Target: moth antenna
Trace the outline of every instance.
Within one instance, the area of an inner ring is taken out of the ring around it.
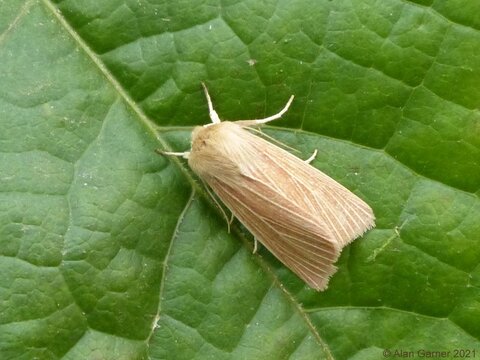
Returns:
[[[276,143],[282,147],[286,149],[288,149],[294,152],[299,152],[299,150],[289,146],[286,144],[272,137],[261,131],[261,129],[257,129],[253,127],[245,127],[247,130],[255,132],[259,134],[260,136],[265,138],[268,139],[274,143]]]
[[[294,94],[293,96],[292,94],[287,103],[281,111],[273,115],[266,118],[261,119],[247,120],[239,120],[234,122],[236,123],[243,126],[255,126],[267,123],[274,120],[281,118],[284,113],[287,112],[294,98]]]
[[[205,83],[201,82],[206,97],[209,110],[209,115],[212,122],[212,123],[216,124],[221,122],[221,121],[216,111],[214,110],[212,102],[206,86]]]

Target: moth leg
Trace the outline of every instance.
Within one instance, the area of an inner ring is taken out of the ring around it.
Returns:
[[[171,152],[165,151],[158,149],[156,149],[155,152],[161,155],[171,156],[175,156],[182,157],[188,160],[190,153],[189,151],[183,152]]]
[[[304,160],[304,162],[306,162],[308,164],[310,164],[315,158],[318,152],[316,148],[314,152],[308,159]]]
[[[282,110],[276,114],[273,115],[266,118],[260,119],[246,120],[242,120],[236,121],[234,122],[240,124],[238,125],[247,126],[252,126],[264,124],[277,119],[281,118],[284,113],[288,110],[294,98],[294,95],[292,95]]]
[[[232,211],[231,216],[229,222],[228,221],[229,228],[230,230],[231,223],[232,225],[234,219],[234,215]]]
[[[255,254],[257,252],[258,248],[258,239],[257,241],[256,237],[254,237],[254,248],[252,254]]]
[[[217,200],[215,196],[212,192],[211,190],[206,183],[202,180],[202,182],[208,194],[215,204],[219,209],[225,219],[227,223],[227,230],[229,234],[231,232],[231,228],[230,227],[233,220],[233,212],[231,219],[229,219],[225,211],[218,201]]]
[[[203,82],[201,83],[206,97],[209,110],[209,115],[212,122],[212,123],[217,124],[215,123],[220,123],[221,121],[216,111],[214,110],[212,102],[206,86]]]

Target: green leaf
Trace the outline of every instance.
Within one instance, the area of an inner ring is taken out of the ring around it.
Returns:
[[[402,352],[445,351],[454,359],[456,348],[480,354],[480,23],[478,2],[472,0],[440,1],[199,0],[177,1],[113,0],[0,0],[0,303],[0,359],[383,359],[385,350],[398,357]],[[210,122],[200,84],[206,81],[221,119],[253,119],[276,113],[293,93],[296,99],[285,117],[264,129],[269,135],[298,150],[298,156],[307,158],[315,148],[320,151],[313,164],[370,203],[377,218],[377,227],[346,248],[337,264],[339,269],[325,292],[315,293],[264,249],[252,255],[252,237],[237,222],[228,234],[226,223],[184,161],[157,156],[153,149],[187,150],[192,126]]]

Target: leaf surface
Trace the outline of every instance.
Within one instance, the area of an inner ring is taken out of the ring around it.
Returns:
[[[0,358],[5,359],[366,359],[383,358],[383,351],[451,351],[465,349],[480,351],[480,114],[480,34],[479,5],[474,1],[326,1],[308,0],[280,1],[184,0],[178,1],[0,0],[0,309]],[[265,128],[266,134],[298,150],[297,155],[306,158],[318,148],[314,165],[363,198],[374,209],[378,226],[345,249],[327,291],[317,294],[263,249],[252,255],[252,238],[238,222],[229,234],[225,222],[183,160],[158,156],[153,149],[188,150],[191,127],[210,122],[200,82],[206,81],[221,119],[252,119],[270,115],[282,108],[291,93],[296,101],[283,119]]]

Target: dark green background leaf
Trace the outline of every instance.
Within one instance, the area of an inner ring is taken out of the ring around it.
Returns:
[[[480,21],[477,0],[436,1],[202,0],[161,1],[129,0],[92,1],[0,0],[0,355],[1,359],[382,359],[384,349],[448,351],[471,348],[480,357]],[[210,121],[199,82],[206,81],[222,119],[256,119],[277,112],[292,93],[297,97],[285,118],[266,128],[266,133],[299,150],[299,156],[308,157],[315,148],[320,152],[313,164],[355,192],[373,206],[378,226],[344,250],[328,290],[320,294],[310,289],[264,249],[252,256],[252,239],[237,222],[231,234],[183,160],[162,158],[152,151],[158,147],[182,151],[188,149],[191,127]]]

